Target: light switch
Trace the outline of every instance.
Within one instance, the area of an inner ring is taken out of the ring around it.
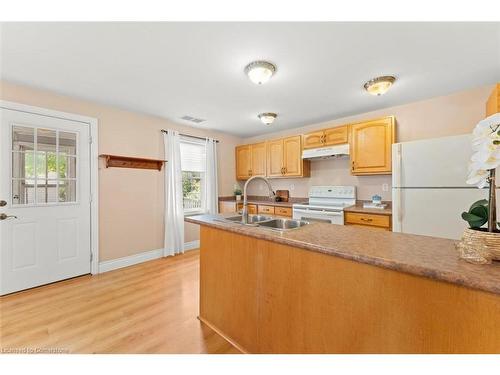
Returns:
[[[385,184],[382,184],[382,191],[387,192],[389,189],[389,187],[387,183],[383,183]]]

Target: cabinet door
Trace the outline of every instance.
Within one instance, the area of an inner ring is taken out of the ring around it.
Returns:
[[[327,146],[339,144],[344,144],[348,142],[348,126],[342,126],[340,127],[333,128],[329,129],[324,130],[325,137],[324,135],[324,146]]]
[[[283,155],[284,161],[283,165],[284,169],[284,176],[302,176],[302,168],[303,162],[302,158],[301,137],[299,136],[294,136],[283,139]]]
[[[318,132],[314,132],[303,135],[303,148],[306,149],[316,148],[324,146],[323,140],[324,136],[324,131],[316,131]]]
[[[253,204],[249,204],[247,207],[248,209],[248,213],[251,214],[257,214],[257,205]]]
[[[236,154],[236,179],[248,179],[250,176],[251,164],[251,160],[250,145],[245,145],[236,147],[235,156]]]
[[[266,142],[251,145],[251,169],[250,176],[266,176],[266,161],[267,157],[266,152],[267,151],[266,146]]]
[[[490,95],[486,104],[486,115],[487,117],[496,113],[500,112],[500,83],[498,83],[495,87]]]
[[[283,139],[278,140],[270,141],[268,143],[267,174],[268,177],[278,177],[283,175]]]
[[[358,175],[369,174],[390,174],[392,170],[391,163],[391,156],[392,144],[394,141],[394,117],[388,117],[380,119],[351,125],[351,152],[352,174]]]

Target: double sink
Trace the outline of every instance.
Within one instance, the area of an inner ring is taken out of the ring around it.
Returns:
[[[225,218],[220,221],[227,221],[231,222],[238,223],[245,225],[257,226],[280,231],[284,231],[299,228],[309,224],[307,221],[301,220],[281,218],[274,218],[270,216],[258,215],[248,215],[248,222],[246,223],[243,222],[243,218],[241,215],[239,216]]]

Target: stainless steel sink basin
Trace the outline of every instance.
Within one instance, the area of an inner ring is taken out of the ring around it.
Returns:
[[[271,216],[259,215],[249,215],[248,218],[248,224],[254,224],[270,220],[273,218]],[[225,220],[242,223],[242,216],[240,215],[241,216],[237,216],[225,218]]]
[[[288,219],[280,218],[278,219],[274,219],[263,222],[258,223],[258,226],[264,227],[268,228],[282,231],[300,228],[310,223],[306,221],[302,220]]]

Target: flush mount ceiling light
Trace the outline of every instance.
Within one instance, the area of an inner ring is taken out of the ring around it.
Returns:
[[[262,113],[258,115],[258,117],[261,121],[263,123],[266,125],[271,125],[277,117],[277,114],[275,113]]]
[[[385,94],[396,80],[395,76],[383,76],[372,79],[364,84],[364,87],[367,92],[373,95],[379,96]]]
[[[247,65],[244,70],[247,75],[252,82],[256,84],[263,84],[268,82],[272,76],[276,71],[276,66],[270,62],[264,61],[254,61]]]

